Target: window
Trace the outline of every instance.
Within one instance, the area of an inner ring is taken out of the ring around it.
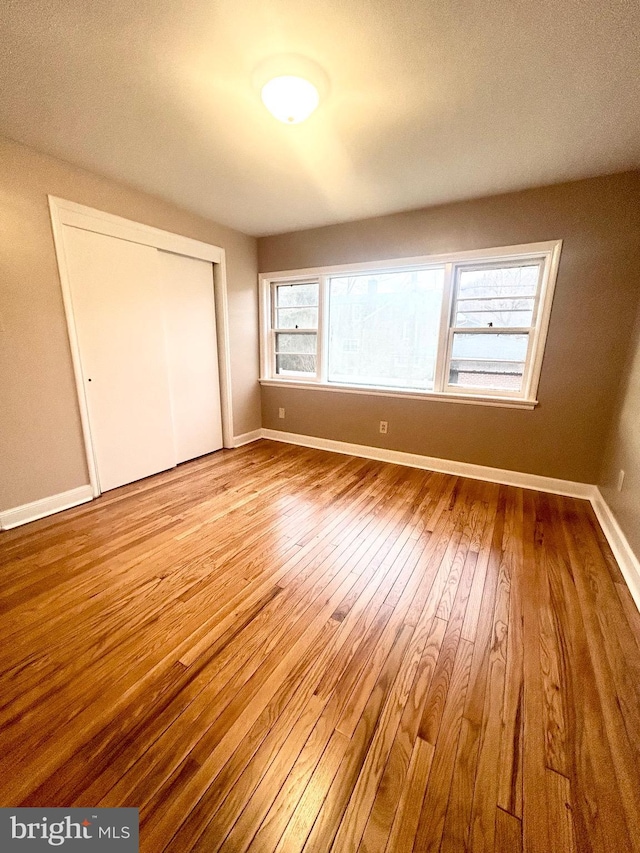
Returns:
[[[319,297],[319,282],[274,285],[274,311],[273,324],[275,340],[275,373],[280,376],[306,377],[317,375],[317,352]]]
[[[531,336],[534,331],[534,317],[543,264],[541,260],[514,265],[457,267],[450,333],[447,387],[476,388],[494,391],[521,392]]]
[[[443,272],[442,268],[433,270],[417,270],[329,277],[328,363],[327,378],[329,382],[397,388],[432,389],[437,348],[439,319],[443,292]]]
[[[262,341],[262,381],[377,393],[394,393],[533,407],[535,400],[561,245],[560,241],[432,258],[425,258],[261,276],[263,318]]]

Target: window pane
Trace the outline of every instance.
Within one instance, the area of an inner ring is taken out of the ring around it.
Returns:
[[[462,334],[454,334],[453,348],[449,376],[449,384],[467,387],[508,390],[517,392],[521,390],[528,342],[528,334]]]
[[[533,320],[533,314],[534,302],[533,298],[510,298],[462,299],[458,298],[457,309],[454,322],[456,327],[465,327],[486,328],[491,326],[500,328],[511,327],[530,327]]]
[[[480,359],[524,361],[528,344],[528,334],[456,333],[454,337],[452,354],[453,358],[465,358]]]
[[[291,328],[289,329],[301,328],[306,329],[317,328],[318,320],[318,311],[317,307],[303,307],[301,308],[279,308],[277,311],[276,327],[282,329]]]
[[[507,362],[489,361],[481,362],[452,360],[450,368],[449,384],[464,387],[494,390],[498,389],[519,392],[522,387],[522,379],[524,371],[524,362]]]
[[[317,306],[319,285],[316,283],[294,284],[278,285],[276,289],[277,295],[277,307]]]
[[[315,376],[316,372],[316,356],[308,354],[280,354],[276,356],[276,373],[280,375],[295,374],[310,374]]]
[[[315,354],[317,346],[317,334],[288,334],[284,333],[282,334],[276,334],[276,353],[299,353],[297,354],[311,353]]]
[[[529,297],[525,298],[514,298],[488,297],[483,299],[469,298],[458,298],[458,310],[462,312],[479,312],[488,311],[499,312],[516,310],[525,311],[533,311],[534,299]]]
[[[526,266],[508,267],[493,269],[486,268],[474,269],[462,269],[459,274],[457,298],[475,297],[479,298],[496,296],[518,298],[535,296],[539,277],[540,263]]]
[[[329,354],[328,381],[381,386],[432,389],[439,328],[444,276],[444,269],[437,269],[375,274],[365,274],[332,278],[329,284]]]

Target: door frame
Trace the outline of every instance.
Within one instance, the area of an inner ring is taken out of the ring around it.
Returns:
[[[66,259],[64,237],[64,225],[148,246],[181,255],[207,261],[213,263],[213,279],[217,334],[223,444],[225,448],[233,448],[233,420],[229,323],[225,252],[222,248],[136,222],[51,195],[48,199],[73,367],[89,477],[94,498],[101,494],[99,484],[80,349],[75,320],[69,271]]]

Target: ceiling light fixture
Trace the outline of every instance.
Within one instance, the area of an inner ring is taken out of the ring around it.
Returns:
[[[277,120],[289,125],[298,124],[306,120],[329,95],[329,79],[323,69],[313,60],[297,54],[283,54],[264,58],[255,68],[252,74],[252,86],[268,110]]]
[[[297,124],[302,122],[310,116],[319,105],[320,98],[318,90],[311,82],[301,77],[293,75],[282,75],[273,78],[263,85],[261,92],[262,101],[271,114],[280,121],[286,124]]]

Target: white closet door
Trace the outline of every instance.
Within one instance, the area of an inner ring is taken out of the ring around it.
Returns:
[[[163,329],[162,291],[159,285],[159,254],[157,249],[64,225],[64,244],[90,420],[92,439],[101,492],[173,467],[176,463]]]
[[[177,463],[183,462],[219,449],[223,447],[214,297],[213,268],[211,262],[159,251],[161,282],[164,296],[166,348]]]

